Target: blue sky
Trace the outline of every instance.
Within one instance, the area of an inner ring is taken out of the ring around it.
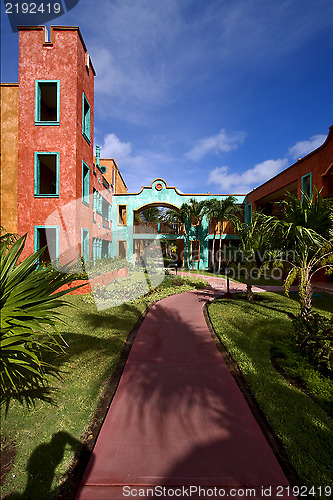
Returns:
[[[79,26],[97,73],[95,81],[95,143],[101,146],[102,157],[115,157],[130,192],[136,192],[159,176],[185,193],[246,193],[268,179],[323,143],[333,121],[333,0],[132,0],[80,0],[76,7],[50,24]],[[2,15],[2,82],[18,81],[18,34],[11,31],[8,19]]]

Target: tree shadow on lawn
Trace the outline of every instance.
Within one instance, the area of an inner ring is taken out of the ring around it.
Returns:
[[[143,306],[142,310],[136,306],[130,303],[125,303],[120,306],[118,306],[98,312],[82,313],[82,317],[89,325],[92,328],[108,327],[117,328],[118,326],[124,329],[124,316],[134,325],[135,321],[139,318],[145,308]]]
[[[145,316],[146,312],[131,304],[123,304],[122,309],[114,308],[99,312],[80,312],[85,328],[81,328],[93,334],[75,332],[77,331],[63,330],[60,332],[64,340],[68,345],[62,353],[49,351],[45,354],[45,361],[59,367],[65,364],[73,357],[78,356],[86,352],[95,351],[103,355],[108,356],[113,353],[117,357],[126,342],[137,331]],[[108,327],[108,331],[102,330]]]
[[[235,294],[235,298],[234,296],[233,299],[224,299],[226,300],[239,301],[244,307],[244,304],[248,304],[249,309],[254,306],[256,306],[281,313],[285,314],[289,317],[295,317],[295,309],[299,303],[296,297],[285,297],[283,292],[274,292],[254,293],[254,301],[248,301],[243,291],[239,294]],[[288,309],[286,307],[286,303],[275,300],[272,298],[271,294],[278,295],[281,297],[283,296],[290,301]]]
[[[12,493],[4,497],[4,500],[48,500],[62,497],[59,496],[60,488],[58,487],[52,488],[52,484],[55,476],[56,469],[63,460],[66,448],[70,447],[74,455],[83,454],[88,452],[85,445],[65,431],[60,431],[52,435],[51,441],[41,444],[35,448],[28,461],[27,466],[27,483],[23,494],[16,493]]]

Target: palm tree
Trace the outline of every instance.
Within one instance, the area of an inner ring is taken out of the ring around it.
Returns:
[[[206,203],[204,200],[198,201],[193,198],[192,197],[189,201],[188,205],[191,218],[193,219],[195,223],[194,223],[196,230],[196,241],[199,241],[199,228],[201,224],[202,219],[204,215],[204,208]],[[192,271],[194,268],[194,261],[195,263],[193,256],[192,257]],[[198,270],[199,268],[200,260],[199,258],[198,265]]]
[[[55,322],[62,318],[58,308],[66,303],[62,298],[69,290],[58,292],[59,287],[73,281],[73,277],[54,270],[51,265],[44,268],[38,265],[38,261],[44,252],[44,248],[29,256],[20,263],[18,261],[25,245],[26,235],[16,240],[7,234],[0,238],[0,250],[1,264],[0,268],[1,286],[0,310],[1,314],[0,361],[0,374],[1,404],[9,405],[11,400],[16,399],[22,404],[32,405],[36,399],[51,401],[50,392],[50,375],[57,377],[59,373],[59,369],[46,363],[43,358],[46,351],[61,349],[61,337],[56,334]]]
[[[190,217],[190,209],[188,203],[183,203],[179,210],[173,209],[169,209],[165,211],[164,219],[166,223],[177,224],[182,225],[185,238],[185,252],[188,270],[190,268],[188,246],[189,246],[188,235],[187,231],[186,226]]]
[[[223,220],[234,219],[237,210],[235,204],[236,198],[230,194],[226,199],[220,200],[215,198],[205,201],[205,207],[204,212],[208,217],[209,219],[213,221],[214,227],[213,239],[212,258],[212,263],[215,267],[215,250],[216,228],[216,223],[220,223],[219,244],[218,274],[221,269],[221,264],[222,228]]]
[[[245,267],[246,275],[246,282],[247,288],[246,292],[247,300],[252,301],[253,299],[252,284],[252,272],[254,265],[256,262],[256,252],[259,252],[264,259],[266,249],[268,244],[268,239],[265,232],[263,230],[262,215],[254,210],[251,221],[246,223],[236,219],[235,222],[235,226],[236,232],[240,241],[239,252],[236,253],[237,260],[241,261],[243,266]]]
[[[155,206],[149,206],[141,210],[134,213],[134,217],[135,225],[142,225],[151,226],[154,224],[156,224],[161,221],[161,213],[159,207]]]
[[[306,318],[311,315],[312,303],[312,292],[311,279],[320,269],[333,270],[333,247],[332,243],[333,229],[333,202],[329,199],[324,199],[317,190],[311,198],[304,192],[301,200],[289,193],[281,203],[281,219],[274,216],[264,218],[266,227],[282,244],[280,248],[275,250],[280,260],[288,264],[290,269],[285,282],[285,289],[287,294],[294,280],[298,279],[299,297],[302,317]]]

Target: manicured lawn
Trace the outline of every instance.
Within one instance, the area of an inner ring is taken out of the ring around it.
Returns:
[[[56,498],[56,488],[61,482],[70,462],[83,439],[86,430],[94,414],[100,396],[114,369],[128,334],[148,305],[168,295],[206,286],[205,282],[197,278],[173,277],[166,277],[158,289],[150,295],[120,306],[98,312],[94,304],[85,302],[82,296],[67,296],[68,303],[77,308],[66,306],[63,310],[67,317],[67,325],[59,327],[68,346],[65,353],[55,357],[52,361],[62,367],[63,373],[62,381],[55,383],[56,391],[54,406],[40,402],[30,411],[14,403],[10,408],[6,419],[2,410],[2,436],[16,445],[16,455],[14,464],[8,475],[2,488],[2,498],[15,491],[13,498],[21,498],[20,494],[24,493],[24,498],[43,500]]]
[[[289,299],[281,294],[266,293],[257,296],[257,301],[250,303],[240,299],[221,299],[210,305],[208,310],[211,321],[217,334],[233,358],[238,364],[259,405],[265,414],[271,426],[284,445],[288,457],[298,474],[303,484],[309,486],[322,486],[331,485],[333,474],[333,380],[318,373],[312,366],[311,362],[299,354],[293,343],[293,332],[290,315],[297,314],[299,305],[293,298]],[[315,299],[314,303],[318,311],[326,314],[333,311],[333,301],[331,296]],[[271,361],[274,355],[285,376],[277,371]],[[301,386],[307,389],[302,391]]]
[[[252,284],[254,286],[273,286],[271,285],[278,286],[282,286],[284,281],[267,276],[266,278],[264,274],[258,277],[254,277]],[[227,278],[225,274],[219,274],[215,273],[215,274],[211,272],[206,270],[197,269],[195,270],[190,270],[189,272],[194,274],[220,277],[225,279]],[[233,272],[231,269],[229,279],[237,283],[246,283],[245,277],[242,275],[238,276],[237,271],[233,277]]]

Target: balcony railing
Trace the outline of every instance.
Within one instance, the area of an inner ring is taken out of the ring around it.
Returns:
[[[214,225],[215,227],[215,234],[219,236],[220,232],[225,235],[236,234],[235,228],[233,223],[229,221],[223,221],[222,226],[220,222],[216,224],[215,222],[210,223],[209,228],[209,234],[214,234]]]
[[[148,234],[154,232],[158,234],[167,234],[180,235],[184,234],[183,225],[179,224],[157,223],[141,223],[134,225],[134,234]]]

